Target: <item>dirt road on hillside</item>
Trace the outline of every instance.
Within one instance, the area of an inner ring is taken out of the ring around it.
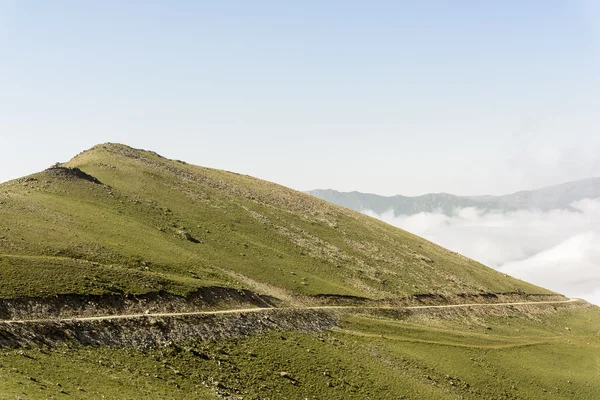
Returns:
[[[33,323],[56,322],[66,321],[70,322],[129,319],[160,317],[173,317],[224,314],[234,314],[255,313],[281,309],[294,310],[317,310],[372,309],[407,309],[411,310],[418,309],[433,309],[456,308],[483,307],[514,306],[524,305],[557,304],[583,301],[575,298],[566,300],[556,301],[521,302],[501,303],[479,303],[448,305],[437,305],[415,306],[397,307],[391,306],[375,307],[353,306],[321,306],[305,307],[263,308],[252,308],[208,311],[165,313],[155,313],[133,314],[113,315],[86,317],[54,318],[44,319],[18,320],[0,320],[0,323],[12,324],[27,323]]]

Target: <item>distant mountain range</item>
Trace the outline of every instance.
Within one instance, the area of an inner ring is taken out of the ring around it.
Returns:
[[[371,210],[379,214],[391,211],[396,215],[410,215],[425,212],[442,212],[447,215],[451,215],[456,208],[476,207],[486,211],[498,210],[505,211],[524,209],[537,209],[545,211],[556,209],[570,209],[573,202],[587,198],[600,198],[600,178],[591,178],[533,190],[521,191],[511,194],[496,196],[489,195],[473,196],[459,196],[446,193],[432,193],[413,197],[398,195],[389,197],[359,192],[341,192],[330,189],[320,189],[309,191],[307,193],[335,204],[360,212],[367,210]]]

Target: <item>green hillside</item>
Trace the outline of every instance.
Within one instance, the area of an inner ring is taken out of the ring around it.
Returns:
[[[346,295],[378,299],[398,298],[415,294],[434,293],[443,295],[511,292],[544,293],[548,291],[504,275],[406,232],[365,216],[272,183],[239,174],[189,165],[183,162],[168,160],[154,153],[116,144],[104,144],[83,152],[67,163],[0,186],[0,280],[6,282],[0,289],[1,297],[49,296],[61,293],[99,293],[110,292],[141,293],[163,289],[175,293],[185,293],[202,286],[242,286],[291,295]]]
[[[119,144],[102,144],[39,173],[0,185],[0,399],[289,399],[427,399],[600,399],[600,309],[583,301],[569,301],[558,294],[508,276],[388,224],[287,188],[241,174],[199,167]],[[184,311],[204,311],[193,315],[172,315]]]
[[[0,355],[0,399],[44,399],[48,398],[107,399],[324,399],[389,400],[404,399],[427,400],[454,399],[560,399],[596,400],[600,393],[600,312],[596,306],[565,309],[511,313],[503,315],[448,315],[444,318],[418,318],[396,319],[365,315],[347,316],[339,328],[319,333],[307,333],[292,331],[275,331],[214,341],[189,340],[176,344],[147,349],[94,346],[77,346],[18,350],[3,349]]]

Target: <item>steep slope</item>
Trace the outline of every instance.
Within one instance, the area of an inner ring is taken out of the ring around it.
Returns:
[[[399,195],[395,196],[386,196],[357,192],[340,192],[330,189],[322,189],[312,190],[307,193],[324,200],[361,212],[367,210],[372,210],[379,214],[391,211],[396,215],[411,215],[423,212],[441,212],[450,216],[456,208],[476,207],[486,211],[496,210],[507,211],[522,209],[537,209],[546,211],[556,209],[570,209],[572,203],[587,198],[591,199],[600,198],[600,178],[591,178],[533,190],[521,191],[507,195],[495,196],[488,195],[480,196],[460,196],[444,193],[433,193],[412,197]]]
[[[27,177],[0,185],[0,279],[5,282],[0,289],[2,297],[49,296],[57,294],[147,293],[163,290],[184,295],[202,287],[245,287],[281,298],[326,295],[353,296],[374,299],[397,299],[417,294],[470,295],[485,293],[550,293],[545,290],[507,276],[406,232],[360,214],[271,183],[243,175],[195,166],[163,158],[157,154],[116,144],[104,144],[83,152],[67,163]]]
[[[600,309],[582,301],[572,300],[507,276],[387,224],[296,191],[247,176],[195,166],[117,144],[102,144],[82,153],[69,162],[0,186],[0,398],[157,399],[420,399],[595,399],[600,397]]]

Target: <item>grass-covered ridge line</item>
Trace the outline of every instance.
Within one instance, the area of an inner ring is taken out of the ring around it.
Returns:
[[[162,290],[182,295],[207,286],[250,288],[266,294],[289,296],[344,295],[373,299],[390,299],[426,293],[445,295],[518,292],[531,294],[551,292],[505,275],[390,225],[287,188],[247,176],[166,159],[153,152],[138,150],[120,144],[102,144],[82,153],[67,163],[0,186],[0,297],[39,296],[73,293],[148,293]]]

